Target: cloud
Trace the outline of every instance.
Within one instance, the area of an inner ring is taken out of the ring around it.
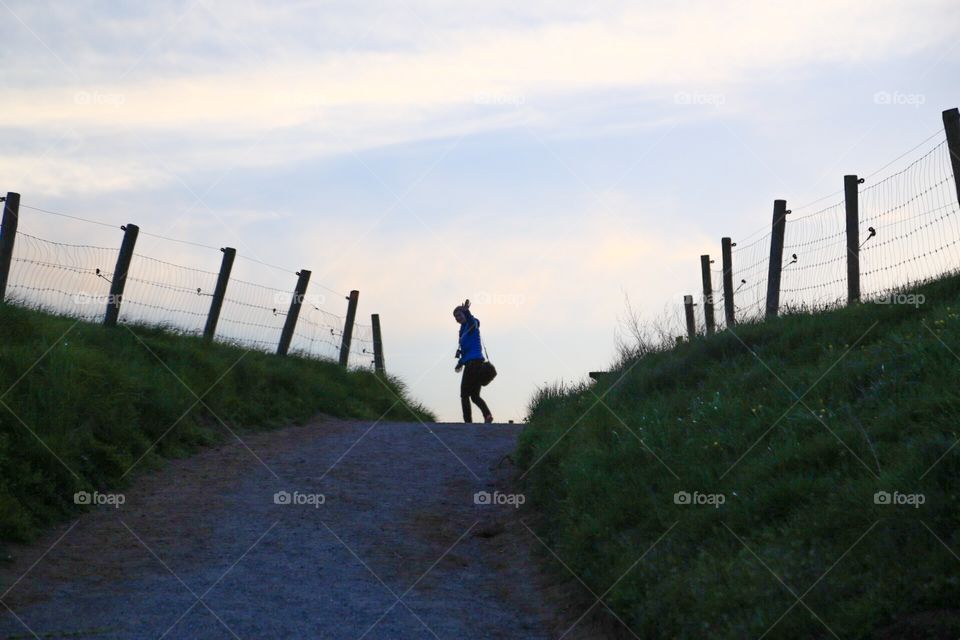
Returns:
[[[88,46],[75,57],[91,66],[75,66],[76,77],[21,86],[8,80],[0,116],[0,127],[22,130],[67,127],[93,138],[136,136],[144,145],[126,148],[116,140],[104,140],[117,154],[129,159],[148,150],[189,171],[213,165],[267,166],[297,163],[307,158],[445,136],[469,135],[513,126],[550,126],[562,134],[565,123],[557,115],[579,102],[614,113],[618,103],[595,100],[605,92],[626,90],[659,102],[664,107],[647,119],[656,123],[677,106],[663,101],[677,90],[688,95],[721,95],[725,89],[805,65],[866,65],[938,45],[951,35],[948,2],[816,2],[799,3],[702,2],[622,8],[615,15],[561,10],[561,19],[506,23],[489,19],[473,30],[448,24],[440,8],[428,4],[403,22],[419,40],[404,42],[402,34],[377,29],[355,46],[332,50],[303,37],[285,41],[286,55],[271,54],[285,33],[300,34],[301,12],[252,6],[246,12],[215,6],[195,10],[203,19],[166,11],[162,19],[185,29],[190,36],[186,43],[164,29],[145,48],[144,61],[162,60],[151,74],[132,74],[104,61],[110,46],[130,49],[113,19],[93,28]],[[94,185],[103,191],[162,178],[163,171],[129,170]],[[256,34],[265,20],[275,32],[270,45],[263,44]],[[204,49],[195,45],[204,36],[217,44]],[[333,20],[349,20],[334,10]],[[30,55],[51,56],[43,50]]]

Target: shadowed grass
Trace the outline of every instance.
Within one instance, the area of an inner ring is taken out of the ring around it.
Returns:
[[[165,457],[185,455],[199,447],[232,437],[220,421],[232,428],[271,428],[303,421],[319,413],[352,418],[435,419],[426,409],[407,399],[403,385],[396,379],[382,380],[365,371],[347,371],[332,362],[293,357],[285,358],[146,327],[119,327],[112,329],[8,305],[0,305],[0,535],[3,540],[29,540],[43,527],[79,510],[73,503],[73,492],[120,488],[131,477],[128,472],[147,468]]]
[[[957,637],[960,594],[960,444],[960,359],[960,278],[952,277],[919,288],[926,301],[919,306],[864,304],[814,315],[792,314],[770,322],[747,325],[624,362],[597,385],[543,388],[531,403],[529,424],[520,437],[518,460],[525,490],[542,515],[539,532],[564,562],[599,595],[610,589],[604,600],[640,638],[758,638],[881,637],[881,632],[918,619],[944,637]],[[922,494],[922,506],[876,504],[876,492],[900,495]],[[675,493],[686,492],[692,497],[723,504],[676,504]]]

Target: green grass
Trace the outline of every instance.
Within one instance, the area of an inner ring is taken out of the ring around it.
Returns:
[[[140,471],[155,466],[164,457],[183,456],[203,446],[232,437],[219,419],[232,429],[277,427],[306,420],[319,413],[351,418],[434,419],[427,410],[406,398],[402,383],[394,379],[383,381],[367,371],[347,371],[334,363],[296,357],[285,358],[146,327],[105,327],[0,304],[0,540],[28,541],[46,526],[80,510],[73,503],[73,492],[120,488],[131,479],[130,467]]]
[[[564,562],[641,638],[784,638],[871,637],[911,619],[939,619],[946,637],[956,637],[960,588],[960,444],[960,332],[960,278],[953,277],[917,289],[927,298],[921,306],[865,304],[813,315],[790,315],[770,322],[748,325],[618,364],[610,377],[594,386],[542,388],[531,404],[529,424],[520,436],[518,462],[529,501],[537,507],[539,534]],[[918,508],[874,504],[876,491],[924,494],[925,503]],[[726,502],[719,507],[674,504],[675,492],[723,494]]]

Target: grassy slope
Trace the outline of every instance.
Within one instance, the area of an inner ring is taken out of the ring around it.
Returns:
[[[525,489],[542,514],[541,531],[551,548],[599,595],[614,585],[604,600],[643,638],[761,637],[786,638],[832,637],[827,625],[841,638],[870,637],[907,619],[930,619],[918,613],[941,610],[934,617],[957,637],[960,572],[960,445],[952,449],[960,432],[960,360],[949,351],[960,354],[960,277],[923,286],[926,302],[921,308],[867,304],[812,316],[790,316],[768,323],[745,326],[622,365],[610,380],[592,387],[542,390],[531,405],[530,423],[521,436],[518,466],[526,471]],[[874,505],[875,491],[923,492],[927,503],[919,507]],[[727,502],[719,508],[673,504],[675,491],[723,493]],[[674,526],[635,567],[630,566],[676,522]],[[802,404],[777,380],[777,376],[804,399]],[[773,574],[804,600],[809,609],[795,599]]]
[[[126,471],[146,454],[137,471],[156,464],[162,456],[181,456],[199,446],[231,437],[215,415],[232,427],[270,427],[301,421],[321,412],[340,417],[414,419],[413,410],[425,421],[433,417],[419,405],[396,402],[405,393],[398,381],[388,380],[389,389],[369,372],[345,371],[334,363],[292,357],[284,358],[141,327],[108,329],[75,321],[0,304],[0,458],[0,540],[26,540],[37,534],[40,528],[77,510],[73,503],[74,491],[122,487]],[[191,390],[203,398],[209,409],[197,402]]]

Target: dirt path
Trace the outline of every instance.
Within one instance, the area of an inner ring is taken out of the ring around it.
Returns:
[[[310,425],[242,436],[246,446],[236,442],[171,463],[159,472],[144,475],[126,493],[122,507],[99,506],[75,522],[53,531],[36,545],[12,549],[15,560],[1,572],[6,610],[0,606],[0,637],[197,638],[543,638],[559,636],[531,556],[537,543],[512,506],[474,504],[476,491],[509,493],[510,462],[503,457],[512,451],[519,426],[510,425],[433,425],[325,420]],[[289,504],[277,504],[275,493],[284,491],[291,495]]]

